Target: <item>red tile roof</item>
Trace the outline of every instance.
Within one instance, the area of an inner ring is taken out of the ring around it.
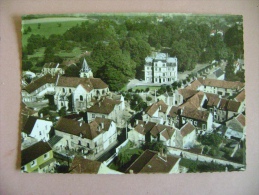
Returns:
[[[190,85],[185,88],[186,89],[197,90],[198,88],[198,87],[202,86],[202,83],[198,80],[194,80],[196,81],[193,81]]]
[[[245,89],[241,91],[235,98],[236,101],[241,102],[245,101]]]
[[[172,136],[175,131],[172,127],[164,125],[158,124],[154,126],[153,127],[150,132],[152,136],[153,135],[155,137],[159,136],[157,135],[159,134],[163,136],[166,140],[169,140]]]
[[[184,137],[186,136],[195,130],[195,128],[192,124],[188,122],[188,123],[185,124],[180,130],[181,135]]]
[[[87,112],[97,113],[104,114],[109,114],[114,110],[115,106],[120,104],[121,102],[121,101],[109,99],[107,98],[106,98],[103,100],[98,102],[94,105],[91,107],[87,109]]]
[[[148,106],[145,112],[151,117],[152,117],[154,113],[158,110],[160,111],[158,112],[166,113],[168,107],[163,100],[159,100],[161,101],[155,103],[150,106]]]
[[[183,97],[184,101],[185,101],[196,94],[197,92],[198,94],[198,91],[186,88],[182,89],[180,89],[178,90],[179,94],[181,94]]]
[[[241,104],[240,102],[236,102],[236,101],[229,100],[227,107],[227,110],[230,111],[234,112],[238,112],[239,108],[240,108]]]
[[[188,118],[194,119],[202,121],[207,122],[210,112],[206,111],[204,111],[193,108],[184,107],[182,112],[181,116]]]
[[[244,128],[246,125],[246,121],[245,123],[246,119],[245,116],[243,114],[239,114],[236,118]]]
[[[206,86],[210,86],[219,88],[230,89],[235,89],[240,90],[244,87],[244,83],[237,81],[227,81],[214,79],[210,79],[206,78],[207,79],[199,78],[198,79],[202,85]]]
[[[91,160],[87,159],[85,159],[82,157],[76,156],[73,160],[72,165],[71,163],[71,168],[70,173],[75,174],[80,173],[97,174],[100,168],[101,164],[101,162]]]
[[[137,160],[131,164],[131,165],[126,171],[128,174],[132,169],[133,173],[169,173],[173,168],[179,160],[179,159],[180,158],[169,155],[168,155],[165,157],[159,156],[158,152],[152,151],[150,150],[146,150],[145,152],[141,154]]]
[[[209,93],[205,93],[206,96],[208,101],[207,104],[209,106],[217,106],[219,104],[220,100],[220,99],[218,95]]]
[[[171,109],[168,114],[170,117],[175,117],[179,114],[178,113],[179,108],[175,106],[172,106]]]

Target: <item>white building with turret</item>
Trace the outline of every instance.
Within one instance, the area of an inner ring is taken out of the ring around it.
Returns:
[[[164,53],[153,53],[152,56],[149,56],[145,58],[144,72],[145,72],[145,81],[149,83],[154,83],[169,84],[177,80],[178,65],[177,58],[175,57],[169,57],[168,54]]]

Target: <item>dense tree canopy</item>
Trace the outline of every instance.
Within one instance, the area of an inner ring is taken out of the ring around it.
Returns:
[[[42,35],[34,34],[28,27],[25,32],[30,34],[23,55],[24,70],[30,68],[27,63],[28,55],[32,55],[41,48],[45,48],[44,57],[40,62],[33,62],[39,65],[50,62],[56,62],[61,63],[63,59],[57,54],[61,51],[72,52],[75,47],[84,48],[91,52],[91,56],[87,56],[87,61],[93,72],[95,77],[100,77],[110,86],[111,90],[118,90],[125,86],[129,79],[134,78],[143,79],[145,57],[151,54],[151,51],[159,51],[169,53],[170,56],[176,56],[178,59],[178,71],[192,70],[198,62],[203,63],[210,63],[214,60],[228,59],[231,54],[235,60],[243,55],[243,29],[241,25],[235,24],[237,21],[241,21],[241,18],[227,16],[217,17],[185,16],[162,17],[162,20],[158,20],[156,15],[144,16],[104,16],[106,15],[96,16],[91,15],[89,20],[70,28],[63,34],[53,34],[48,37]],[[213,36],[209,34],[213,30],[224,30],[223,35],[216,33]],[[73,75],[73,67],[67,71],[69,75]],[[245,74],[240,71],[238,78]]]

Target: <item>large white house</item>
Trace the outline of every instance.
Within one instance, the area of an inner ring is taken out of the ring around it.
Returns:
[[[145,81],[151,83],[171,83],[177,80],[177,70],[178,65],[177,58],[175,57],[169,57],[168,54],[164,53],[153,53],[153,55],[145,58],[144,73],[145,71]]]

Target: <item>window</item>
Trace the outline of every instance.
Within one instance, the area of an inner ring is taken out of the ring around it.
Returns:
[[[90,144],[88,143],[87,142],[87,147],[90,148]]]
[[[80,101],[83,101],[83,97],[84,96],[80,95]]]
[[[97,142],[95,142],[95,147],[97,147]]]
[[[206,124],[202,124],[202,129],[205,130],[206,130]]]
[[[95,118],[95,114],[92,114],[92,118]]]
[[[40,137],[42,135],[40,130],[39,133]]]
[[[30,165],[32,166],[30,167],[33,167],[37,165],[37,164],[36,160],[33,160]]]
[[[65,92],[65,88],[62,89],[63,93]]]
[[[61,103],[61,107],[65,106],[64,105],[62,101]]]
[[[194,125],[197,126],[197,121],[194,121]]]
[[[44,160],[48,158],[49,158],[49,153],[45,153],[47,154],[44,154]]]
[[[102,118],[105,118],[105,115],[102,115]]]
[[[70,88],[69,91],[70,94],[72,92]]]

